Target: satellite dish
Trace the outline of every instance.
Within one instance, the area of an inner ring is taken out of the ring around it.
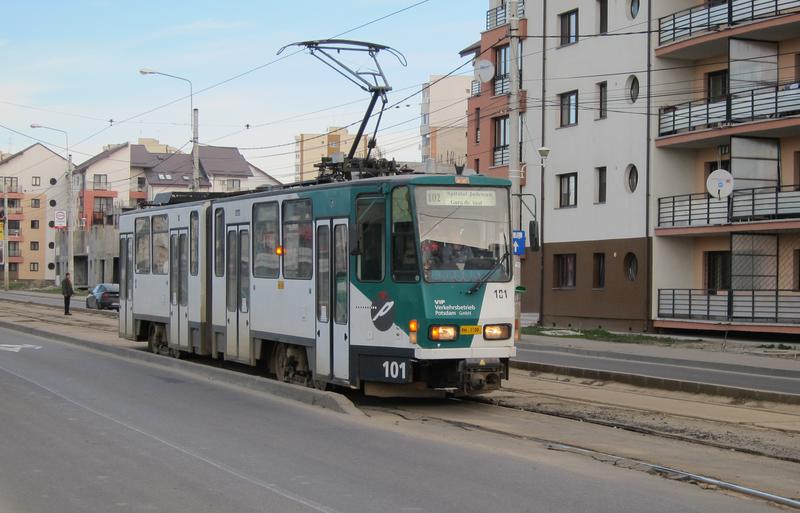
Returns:
[[[709,194],[718,199],[729,197],[733,191],[734,179],[729,171],[722,169],[717,169],[710,174],[707,180],[707,190]]]
[[[474,66],[475,79],[483,83],[488,82],[494,78],[495,69],[493,63],[487,60],[481,59],[476,62]]]

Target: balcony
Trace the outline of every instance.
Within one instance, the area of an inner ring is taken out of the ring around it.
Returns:
[[[471,97],[475,97],[480,96],[481,90],[481,82],[474,79],[471,83],[470,95]]]
[[[800,186],[793,185],[735,190],[730,197],[720,199],[712,197],[706,193],[691,194],[658,198],[658,228],[672,228],[703,227],[780,220],[791,220],[800,221]]]
[[[796,325],[800,324],[800,290],[733,290],[721,291],[702,289],[658,289],[658,317],[664,319],[678,319],[741,323],[775,323]]]
[[[509,145],[499,147],[495,147],[493,151],[493,166],[504,166],[509,164],[510,157],[509,152]]]
[[[494,96],[506,95],[510,93],[510,78],[509,74],[503,74],[505,75],[496,76],[493,81],[494,82],[493,87]]]
[[[11,241],[15,241],[19,242],[24,240],[22,234],[21,229],[17,228],[8,228],[7,231],[8,240]]]
[[[726,27],[753,21],[774,17],[800,9],[800,0],[734,0],[712,6],[705,4],[677,12],[659,19],[659,44],[663,45]]]
[[[22,207],[9,207],[8,211],[7,216],[9,220],[13,220],[22,221],[23,219],[24,212]]]
[[[504,3],[498,7],[488,10],[486,16],[486,31],[491,30],[506,24],[508,20],[506,3]],[[524,0],[519,0],[517,4],[517,16],[521,18],[524,17]]]
[[[661,108],[659,114],[659,136],[663,137],[705,129],[710,129],[756,121],[770,121],[800,114],[800,83],[795,82],[788,84],[779,84],[731,94],[722,99],[715,101],[703,99]],[[708,136],[714,137],[715,133]]]

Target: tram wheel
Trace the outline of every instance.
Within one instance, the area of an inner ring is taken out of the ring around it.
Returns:
[[[288,354],[288,348],[286,344],[282,343],[277,343],[274,347],[272,355],[272,365],[277,380],[281,381],[288,382],[290,378],[291,367]]]
[[[158,330],[154,324],[150,324],[148,334],[148,349],[153,353],[158,355],[159,351],[160,342],[158,339]]]

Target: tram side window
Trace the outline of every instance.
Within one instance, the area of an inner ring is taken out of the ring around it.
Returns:
[[[280,270],[280,257],[275,253],[279,240],[279,215],[277,202],[255,204],[253,208],[253,276],[260,278],[278,278]]]
[[[151,252],[150,245],[150,220],[147,216],[135,220],[136,261],[136,273],[141,274],[150,274],[150,256]]]
[[[189,253],[190,259],[190,272],[192,276],[196,276],[198,274],[199,262],[199,215],[197,211],[192,211],[190,214],[190,249]]]
[[[410,204],[408,187],[396,187],[392,193],[392,223],[391,227],[392,239],[392,278],[398,282],[419,282],[419,269],[415,238],[413,221]]]
[[[356,223],[358,227],[359,244],[360,252],[357,259],[357,276],[360,281],[382,281],[384,276],[385,234],[385,202],[383,197],[366,197],[357,199],[356,218]]]
[[[312,209],[311,200],[294,200],[283,202],[283,214],[282,225],[284,253],[283,260],[283,274],[286,279],[308,279],[312,278],[313,262],[313,240]]]
[[[167,215],[152,216],[152,250],[153,255],[152,260],[153,264],[152,269],[153,274],[157,274],[164,275],[168,273],[169,267],[169,225]]]
[[[221,207],[215,210],[214,221],[214,260],[215,276],[220,277],[224,276],[225,272],[225,220],[224,211]]]

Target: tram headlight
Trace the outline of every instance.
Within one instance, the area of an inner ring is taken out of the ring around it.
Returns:
[[[456,339],[458,331],[456,326],[444,325],[446,326],[434,325],[429,328],[429,339],[436,341],[451,341]]]
[[[504,340],[510,338],[511,334],[511,326],[508,324],[497,324],[493,325],[485,325],[483,331],[483,338],[486,340]]]

